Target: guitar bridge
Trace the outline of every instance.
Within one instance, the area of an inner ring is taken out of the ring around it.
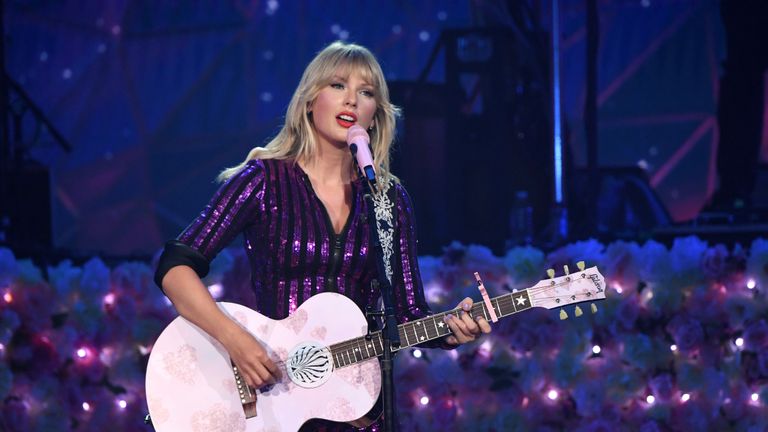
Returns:
[[[256,402],[256,394],[241,376],[237,366],[232,363],[232,367],[237,387],[238,393],[246,419],[254,417],[257,415]]]

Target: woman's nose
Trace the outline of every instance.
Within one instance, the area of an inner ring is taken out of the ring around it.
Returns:
[[[352,106],[356,106],[357,98],[355,92],[349,92],[348,91],[345,97],[345,104],[348,105]]]

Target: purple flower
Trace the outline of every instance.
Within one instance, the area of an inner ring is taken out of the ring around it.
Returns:
[[[536,332],[534,330],[530,329],[524,324],[519,324],[513,329],[509,338],[512,349],[519,352],[527,352],[532,350],[537,344]]]
[[[658,375],[651,379],[650,384],[651,390],[655,397],[661,401],[667,401],[671,399],[674,393],[673,383],[672,378],[670,374],[665,373]]]
[[[761,376],[768,379],[768,349],[763,349],[757,353],[757,369]]]
[[[16,279],[18,272],[18,266],[13,252],[9,248],[0,247],[0,288],[8,286],[12,280]]]
[[[2,405],[2,417],[4,421],[3,425],[8,428],[8,432],[21,432],[29,430],[29,423],[30,421],[28,411],[29,408],[27,403],[19,397],[12,396],[6,399]]]
[[[613,432],[621,429],[620,428],[619,425],[609,420],[599,418],[597,419],[587,419],[581,424],[577,430],[579,432]]]
[[[644,369],[652,366],[652,365],[656,359],[654,353],[652,340],[646,334],[633,334],[635,335],[630,335],[625,338],[623,357],[627,362],[639,368]]]
[[[640,432],[661,432],[662,430],[659,426],[657,422],[653,420],[649,420],[641,425],[640,430]]]
[[[584,261],[589,266],[602,264],[604,253],[604,245],[594,239],[585,241],[581,241],[567,245],[550,253],[547,257],[547,263],[559,273],[563,269],[563,265],[569,265],[572,269],[577,261]]]
[[[0,343],[7,345],[11,339],[15,331],[19,328],[20,324],[20,320],[18,315],[14,311],[9,309],[4,309],[0,314]]]
[[[754,322],[747,326],[744,333],[744,340],[747,348],[754,350],[768,346],[768,324],[765,320],[761,320],[755,323]]]
[[[578,383],[573,393],[577,411],[580,416],[585,417],[593,417],[600,414],[604,401],[605,391],[603,383],[598,380],[585,380]]]
[[[153,271],[146,263],[136,262],[127,262],[119,265],[112,271],[112,292],[125,296],[130,296],[137,302],[143,302],[146,298],[159,292],[153,281]]]
[[[515,285],[521,285],[535,283],[541,276],[541,270],[544,266],[544,254],[538,249],[529,246],[525,247],[516,247],[509,250],[503,259],[503,263],[510,277]]]
[[[757,306],[754,300],[740,295],[730,295],[725,300],[725,312],[731,328],[742,328],[744,323],[753,319],[754,319],[757,314]]]
[[[750,252],[746,267],[748,275],[755,278],[759,288],[764,289],[768,288],[768,240],[760,238],[753,241],[750,250]]]
[[[443,249],[443,264],[450,266],[461,265],[464,259],[466,252],[465,246],[458,242],[454,241],[448,246]]]
[[[54,371],[61,365],[62,359],[47,336],[25,333],[16,338],[19,341],[15,343],[10,351],[11,357],[11,364],[13,368],[19,367],[28,370],[34,370],[36,375],[41,376]]]
[[[73,267],[71,260],[64,260],[55,267],[48,267],[48,279],[51,285],[56,291],[58,295],[64,299],[67,299],[76,285],[80,278],[82,271],[79,267]]]
[[[710,401],[715,401],[719,402],[723,397],[725,391],[728,387],[728,381],[725,375],[725,373],[720,370],[713,367],[707,367],[703,369],[703,390]]]
[[[93,258],[84,265],[80,282],[80,288],[82,295],[82,300],[87,301],[100,303],[104,295],[107,294],[110,288],[110,269],[98,258]]]
[[[616,312],[618,321],[624,329],[629,330],[633,329],[640,312],[639,306],[636,298],[632,296],[629,296],[623,299]]]
[[[433,408],[434,415],[433,419],[437,425],[445,427],[452,425],[456,419],[458,409],[455,399],[450,395],[444,395],[437,400],[435,405]]]
[[[704,332],[702,326],[697,320],[684,316],[678,315],[670,321],[666,328],[667,331],[672,337],[679,350],[683,352],[692,350],[698,348],[704,340]]]
[[[724,245],[719,244],[714,247],[706,249],[701,257],[701,267],[704,274],[708,279],[719,280],[724,276],[727,264],[728,256],[728,251]]]
[[[603,262],[604,272],[607,279],[619,281],[624,287],[633,287],[637,285],[639,276],[637,270],[636,257],[640,253],[640,248],[637,243],[619,241],[607,246]]]
[[[676,430],[683,430],[698,431],[711,430],[709,428],[711,422],[706,410],[698,404],[698,401],[691,400],[687,403],[680,406],[679,412],[677,412],[672,417],[672,421],[675,423],[673,428]]]
[[[11,370],[8,365],[4,363],[0,363],[0,401],[4,400],[11,390],[13,381],[13,374]]]
[[[663,281],[668,279],[672,273],[670,256],[666,246],[652,240],[645,243],[642,248],[638,259],[639,269],[639,274],[641,279],[647,282]]]
[[[688,277],[693,277],[700,273],[700,264],[702,257],[707,249],[707,243],[694,236],[689,237],[679,238],[675,239],[669,255],[671,266],[674,273]]]

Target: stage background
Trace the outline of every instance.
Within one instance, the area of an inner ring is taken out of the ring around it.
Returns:
[[[273,0],[184,3],[159,3],[147,1],[81,2],[12,1],[6,3],[7,65],[10,76],[20,84],[73,146],[72,153],[63,152],[41,126],[26,116],[24,138],[30,158],[50,168],[52,178],[53,246],[73,251],[117,255],[154,253],[166,239],[175,236],[203,206],[216,187],[212,179],[223,168],[238,163],[251,147],[262,144],[277,131],[288,100],[305,64],[326,44],[337,39],[364,43],[378,56],[391,83],[413,83],[427,67],[429,57],[445,29],[503,26],[510,19],[504,2],[280,2]],[[715,186],[716,101],[723,37],[717,2],[711,0],[637,1],[600,2],[600,47],[598,63],[599,162],[602,167],[640,167],[674,222],[689,220],[698,213]],[[562,65],[561,70],[566,148],[576,167],[584,166],[586,156],[583,122],[585,87],[585,10],[582,1],[561,1]],[[440,224],[437,216],[449,221],[458,217],[455,210],[437,215],[429,211],[435,204],[456,201],[467,209],[472,191],[449,192],[438,184],[457,175],[457,170],[435,165],[435,189],[423,192],[417,185],[421,171],[411,167],[401,173],[406,186],[412,185],[426,253],[436,253],[453,239],[487,244],[488,233],[467,238],[455,224]],[[444,147],[440,125],[415,124],[430,132],[425,142],[408,142],[403,135],[395,157],[395,166],[425,146]],[[497,215],[485,229],[502,238],[508,236],[507,215],[510,200],[505,195],[492,210],[490,197],[482,202],[485,213]],[[441,49],[425,81],[439,86],[445,79],[445,49]],[[524,169],[531,161],[525,155],[535,148],[532,143],[509,156],[508,172]],[[455,159],[465,153],[492,151],[481,144],[460,148],[443,148],[441,155]],[[548,2],[532,9],[536,28],[549,31]],[[516,132],[499,123],[494,131],[502,148]],[[542,166],[537,181],[549,181],[549,166]],[[405,124],[424,112],[404,112]],[[550,145],[548,140],[534,142],[536,148]]]
[[[478,1],[283,2],[275,0],[199,2],[15,0],[3,2],[7,76],[18,85],[10,106],[21,123],[16,150],[22,175],[12,178],[13,199],[1,204],[14,210],[12,248],[0,247],[0,431],[146,430],[143,378],[151,344],[175,312],[151,281],[156,252],[197,214],[217,187],[213,179],[222,168],[239,163],[251,147],[265,143],[279,128],[284,109],[306,63],[327,43],[339,39],[366,44],[380,59],[397,102],[405,107],[393,163],[414,198],[422,244],[420,261],[428,300],[437,311],[450,308],[466,295],[478,297],[471,273],[480,271],[493,295],[524,288],[580,259],[601,268],[607,279],[607,299],[576,321],[573,307],[564,323],[556,311],[535,310],[506,320],[481,342],[448,352],[409,350],[398,357],[399,407],[405,430],[684,430],[765,430],[768,371],[768,244],[754,227],[740,231],[728,213],[720,220],[724,241],[687,235],[694,225],[680,225],[651,241],[653,219],[620,240],[566,238],[519,248],[507,223],[516,189],[527,189],[537,201],[551,195],[549,77],[550,2]],[[718,2],[714,0],[599,0],[600,29],[597,80],[599,167],[609,174],[603,199],[591,201],[571,193],[567,200],[611,211],[638,203],[618,200],[621,182],[633,177],[674,222],[690,221],[700,213],[716,186],[718,84],[725,43]],[[566,184],[577,183],[576,173],[587,164],[584,119],[586,92],[586,1],[562,0],[560,14]],[[235,247],[220,254],[205,282],[217,298],[252,304],[243,249]],[[483,55],[486,35],[504,67],[473,70],[461,55]],[[67,153],[18,96],[23,91],[73,148]],[[547,215],[535,201],[536,235],[547,230]],[[768,162],[768,120],[762,130],[762,158]],[[459,52],[459,40],[480,42],[475,51]],[[628,212],[603,229],[626,228]],[[51,236],[46,235],[48,205],[52,210]]]

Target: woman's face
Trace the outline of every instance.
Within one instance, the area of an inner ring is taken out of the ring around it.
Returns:
[[[355,70],[345,76],[340,74],[335,75],[329,83],[319,91],[315,99],[310,105],[315,133],[319,145],[330,144],[337,147],[346,146],[347,131],[352,125],[357,124],[366,129],[372,125],[377,106],[374,86],[364,80],[361,74]]]

